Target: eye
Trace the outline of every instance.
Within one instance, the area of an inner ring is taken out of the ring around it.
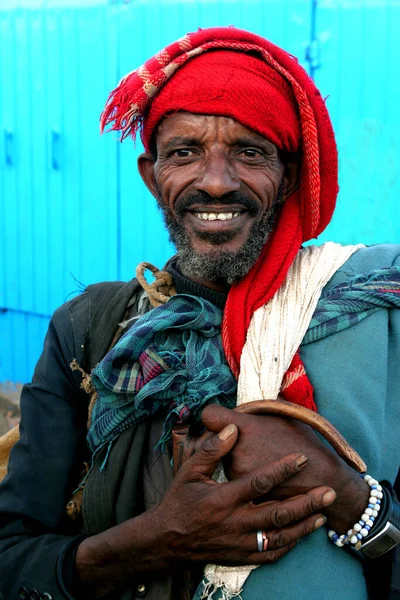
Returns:
[[[178,148],[180,149],[176,149],[171,152],[170,155],[171,156],[182,158],[187,158],[191,156],[192,156],[192,150],[187,148]]]
[[[248,158],[258,158],[263,157],[263,152],[255,148],[245,148],[241,150],[241,154]]]

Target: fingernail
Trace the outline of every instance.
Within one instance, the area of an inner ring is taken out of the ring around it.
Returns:
[[[335,494],[334,490],[330,490],[323,495],[323,502],[324,506],[331,504],[335,499],[336,497],[336,492]]]
[[[233,424],[228,424],[218,435],[218,436],[221,440],[226,441],[236,430],[236,426]]]
[[[297,467],[301,467],[305,465],[308,461],[309,460],[307,456],[303,455],[296,460],[296,463]]]
[[[326,522],[326,517],[322,516],[320,516],[315,522],[314,527],[315,525],[315,529],[319,528],[325,524]]]

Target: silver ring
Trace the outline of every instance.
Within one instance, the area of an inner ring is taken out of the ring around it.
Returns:
[[[258,552],[263,552],[263,532],[262,530],[258,530],[257,533],[257,546]]]

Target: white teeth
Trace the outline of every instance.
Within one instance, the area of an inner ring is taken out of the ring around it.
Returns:
[[[225,221],[226,220],[230,220],[233,218],[240,216],[241,212],[237,212],[231,213],[233,212],[225,213],[201,213],[195,212],[197,213],[194,213],[196,217],[202,220],[212,221],[217,220]]]

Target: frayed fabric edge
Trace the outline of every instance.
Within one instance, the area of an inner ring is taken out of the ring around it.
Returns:
[[[218,593],[218,600],[230,600],[236,598],[242,600],[241,592],[244,590],[242,588],[238,591],[226,588],[228,587],[222,582],[217,583],[204,579],[199,586],[204,586],[202,591],[199,589],[195,596],[193,600],[212,600],[216,598],[216,594]]]

